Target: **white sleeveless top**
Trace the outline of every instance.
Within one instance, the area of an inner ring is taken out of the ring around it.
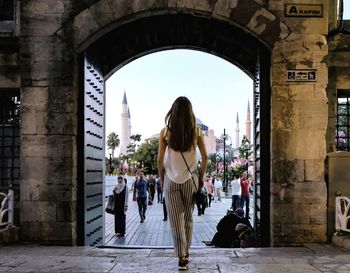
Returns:
[[[164,160],[164,165],[165,171],[167,175],[172,181],[176,183],[181,184],[185,182],[192,177],[188,170],[185,162],[180,152],[175,151],[168,146],[167,146],[165,151]],[[192,173],[197,170],[197,154],[196,150],[197,144],[197,138],[202,135],[200,127],[196,126],[196,143],[195,148],[192,148],[192,150],[183,153],[187,163]],[[165,135],[167,130],[165,129]]]

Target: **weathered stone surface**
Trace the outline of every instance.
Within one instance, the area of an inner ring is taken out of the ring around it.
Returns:
[[[284,101],[280,100],[278,101],[274,101],[274,102],[272,106],[272,129],[299,129],[299,114],[298,112],[299,110],[295,102],[291,101]]]
[[[21,24],[21,35],[26,36],[47,36],[52,35],[63,25],[62,18],[62,14],[34,13],[28,13],[21,16],[22,23]]]
[[[195,4],[195,0],[177,0],[177,7],[180,8],[194,9]]]
[[[44,86],[42,87],[51,86],[69,86],[72,82],[74,73],[73,72],[74,70],[71,62],[44,62],[32,64],[28,63],[22,65],[22,86]]]
[[[56,220],[56,203],[51,201],[22,201],[21,204],[21,221],[24,222],[30,221],[35,222],[55,222]]]
[[[81,46],[82,44],[89,36],[98,31],[99,27],[98,23],[92,14],[91,14],[89,9],[86,9],[74,18],[73,26],[74,32],[75,41],[76,41],[75,45],[77,46]]]
[[[305,160],[305,181],[321,181],[324,177],[324,171],[325,165],[324,160]]]
[[[213,11],[215,4],[218,1],[208,0],[195,0],[194,9],[200,11],[205,11],[203,12],[211,13]]]
[[[0,79],[1,87],[4,88],[19,88],[21,85],[21,81],[19,67],[15,66],[0,66]]]
[[[100,0],[102,1],[98,1],[96,4],[89,7],[89,12],[90,10],[91,15],[94,19],[99,25],[101,27],[113,22],[114,18],[113,12],[112,11],[105,0]]]

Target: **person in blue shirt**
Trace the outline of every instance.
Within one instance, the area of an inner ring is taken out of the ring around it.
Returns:
[[[140,219],[141,219],[140,223],[143,223],[145,219],[145,215],[147,208],[147,196],[149,189],[148,183],[143,174],[141,174],[139,179],[135,181],[134,189],[133,194],[133,200],[137,202],[139,211]]]

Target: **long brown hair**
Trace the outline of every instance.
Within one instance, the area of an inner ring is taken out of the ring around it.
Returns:
[[[195,116],[193,112],[191,103],[187,97],[181,96],[176,99],[172,105],[171,109],[170,109],[165,118],[165,122],[170,133],[169,135],[168,142],[169,147],[176,151],[180,151],[183,152],[191,150],[194,147],[196,134]]]

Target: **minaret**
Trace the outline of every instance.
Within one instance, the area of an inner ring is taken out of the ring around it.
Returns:
[[[120,154],[126,154],[127,147],[129,143],[130,139],[129,138],[129,117],[130,115],[127,100],[125,90],[122,103],[121,120],[121,128],[120,147]]]
[[[238,149],[240,144],[239,141],[239,131],[240,133],[239,124],[239,120],[238,113],[237,111],[236,126],[236,130],[235,128],[236,135],[236,139],[235,148]]]
[[[249,99],[248,102],[247,112],[246,123],[246,138],[247,138],[250,143],[251,141],[251,123],[250,112],[250,108]]]
[[[128,106],[128,126],[127,130],[128,136],[128,145],[130,144],[131,140],[130,141],[131,131],[131,118],[130,113],[130,109]]]

